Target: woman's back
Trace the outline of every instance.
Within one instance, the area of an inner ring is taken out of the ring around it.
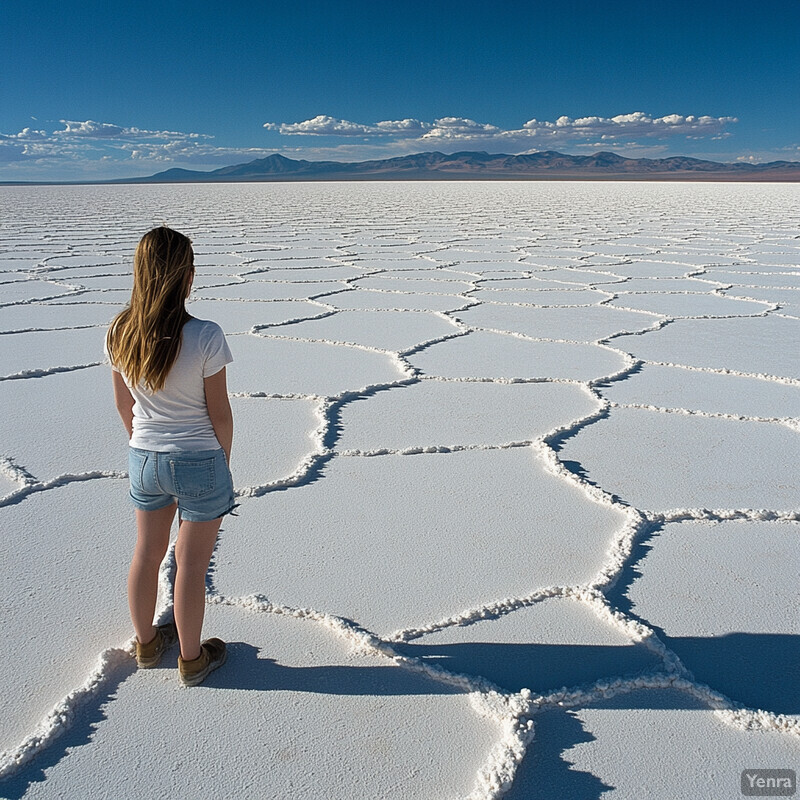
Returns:
[[[133,409],[133,433],[130,442],[132,447],[160,452],[205,450],[220,447],[207,410],[204,379],[217,373],[233,359],[219,324],[212,321],[190,318],[182,327],[180,351],[166,378],[163,388],[156,392],[149,391],[141,385],[133,386],[126,380],[126,384],[135,401]]]

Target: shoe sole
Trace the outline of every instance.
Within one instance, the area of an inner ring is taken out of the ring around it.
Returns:
[[[185,687],[195,686],[201,683],[210,673],[223,665],[227,659],[227,649],[226,649],[219,660],[210,662],[204,670],[191,676],[185,676],[179,672],[180,683]]]

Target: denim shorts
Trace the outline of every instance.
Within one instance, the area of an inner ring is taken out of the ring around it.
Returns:
[[[129,462],[130,496],[136,508],[145,511],[154,511],[168,506],[177,501],[180,519],[190,521],[210,521],[230,513],[236,506],[231,474],[223,450],[185,451],[159,452],[129,447]]]

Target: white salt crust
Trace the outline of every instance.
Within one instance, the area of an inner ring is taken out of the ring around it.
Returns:
[[[199,319],[210,319],[218,323],[226,334],[246,333],[262,327],[280,325],[300,320],[319,318],[331,313],[330,307],[323,303],[304,300],[278,300],[271,302],[259,302],[245,303],[232,300],[217,300],[197,299],[195,294],[187,307],[188,312]]]
[[[0,308],[0,333],[15,332],[28,332],[40,330],[73,329],[96,326],[106,327],[116,313],[123,309],[124,305],[102,304],[46,304],[42,303],[7,306]]]
[[[405,674],[403,697],[340,715],[344,691],[335,684],[312,729],[292,717],[304,690],[289,686],[281,731],[290,749],[302,738],[302,760],[279,759],[258,789],[296,779],[303,796],[336,797],[348,752],[362,754],[345,772],[373,796],[528,797],[533,777],[558,776],[554,737],[593,784],[616,784],[618,796],[638,796],[624,781],[662,756],[699,776],[707,763],[686,754],[695,738],[737,766],[761,754],[759,732],[787,763],[797,747],[798,719],[778,706],[765,710],[696,677],[669,627],[686,610],[684,552],[664,549],[664,563],[642,561],[641,542],[656,555],[672,530],[682,530],[690,548],[709,528],[719,532],[717,556],[727,554],[734,525],[743,565],[749,540],[764,525],[797,528],[797,488],[779,481],[799,430],[793,410],[797,324],[788,307],[796,277],[798,231],[785,222],[792,187],[696,185],[394,185],[389,206],[382,186],[286,185],[159,187],[147,195],[122,187],[27,187],[4,192],[0,282],[10,300],[0,308],[0,329],[27,332],[0,335],[0,371],[11,401],[31,410],[0,452],[0,513],[22,555],[12,564],[10,625],[57,637],[58,622],[33,619],[20,579],[57,611],[60,585],[28,564],[52,559],[52,541],[34,536],[42,521],[13,524],[33,507],[59,510],[51,529],[107,531],[109,519],[125,520],[122,474],[97,454],[114,452],[117,435],[103,429],[78,461],[81,420],[67,421],[77,439],[48,433],[72,458],[63,464],[36,441],[36,413],[61,386],[96,397],[103,326],[125,299],[118,280],[140,233],[165,219],[195,238],[199,281],[193,297],[227,328],[237,361],[229,368],[233,402],[250,435],[239,429],[241,518],[226,520],[209,582],[210,618],[247,658],[267,619],[308,621],[323,650],[341,639],[345,669],[359,657]],[[123,776],[139,757],[134,752],[103,767],[102,751],[156,723],[139,718],[147,696],[174,691],[156,674],[131,676],[125,613],[87,645],[93,656],[48,691],[31,692],[32,710],[11,706],[12,733],[0,761],[0,776],[28,782],[29,797],[83,787],[88,797],[113,772]],[[483,646],[556,647],[551,677],[511,679],[479,664]],[[106,710],[94,738],[53,763],[42,783],[25,777],[81,714],[101,701]],[[366,749],[381,742],[386,725],[402,728],[398,757],[381,756],[380,767],[418,763],[414,787],[375,780]],[[79,588],[114,596],[122,584],[126,552],[95,549]],[[234,660],[180,706],[205,719],[229,681],[251,674]],[[764,596],[737,592],[720,572],[716,580],[753,634],[776,635],[754,611]],[[618,650],[632,651],[606,674],[569,676],[558,660],[580,658],[580,645],[614,665]],[[264,657],[313,669],[289,633],[264,644]],[[50,500],[79,492],[104,498],[81,506],[104,520],[88,527]],[[271,514],[250,513],[261,507],[280,510],[287,524],[304,524],[307,556],[300,560]],[[554,392],[532,409],[529,423],[501,398],[517,390]],[[401,552],[433,522],[424,567]],[[163,565],[159,620],[171,615],[171,552]],[[473,427],[470,404],[484,386],[498,395]],[[214,757],[242,758],[235,732],[213,744]],[[344,586],[323,577],[326,558],[352,570]],[[621,603],[637,565],[644,564],[645,595],[633,583],[633,605]],[[602,305],[557,307],[556,300],[589,293]],[[683,783],[667,777],[652,796],[681,796]],[[374,499],[383,544],[377,549],[365,498]],[[77,548],[64,563],[59,576],[85,571]],[[444,664],[425,647],[474,655]],[[524,563],[549,535],[558,539],[534,565]],[[523,528],[522,511],[534,521],[550,503],[552,521]],[[569,751],[577,724],[596,740]],[[684,459],[691,486],[677,485],[675,459]],[[259,712],[241,711],[258,738]],[[326,766],[312,788],[302,783],[320,763]],[[467,530],[486,540],[471,556]],[[761,475],[748,475],[744,463],[762,460]],[[720,462],[733,471],[726,483],[715,474]],[[428,404],[437,404],[430,420],[417,426]],[[476,576],[462,587],[456,578],[471,568]],[[455,535],[449,548],[441,541],[450,524]],[[662,451],[647,443],[660,428]],[[773,592],[775,614],[788,600]],[[645,728],[681,735],[647,737]],[[677,389],[661,377],[680,373]],[[619,467],[639,472],[626,483]],[[110,617],[125,610],[105,602]]]

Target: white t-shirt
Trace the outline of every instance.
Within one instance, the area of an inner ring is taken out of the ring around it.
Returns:
[[[159,452],[212,450],[220,447],[208,414],[205,396],[204,378],[214,375],[233,360],[222,329],[216,322],[191,318],[182,328],[182,344],[177,358],[167,376],[164,387],[154,394],[141,386],[131,386],[127,378],[123,377],[135,401],[133,408],[133,433],[129,444],[137,448]]]

